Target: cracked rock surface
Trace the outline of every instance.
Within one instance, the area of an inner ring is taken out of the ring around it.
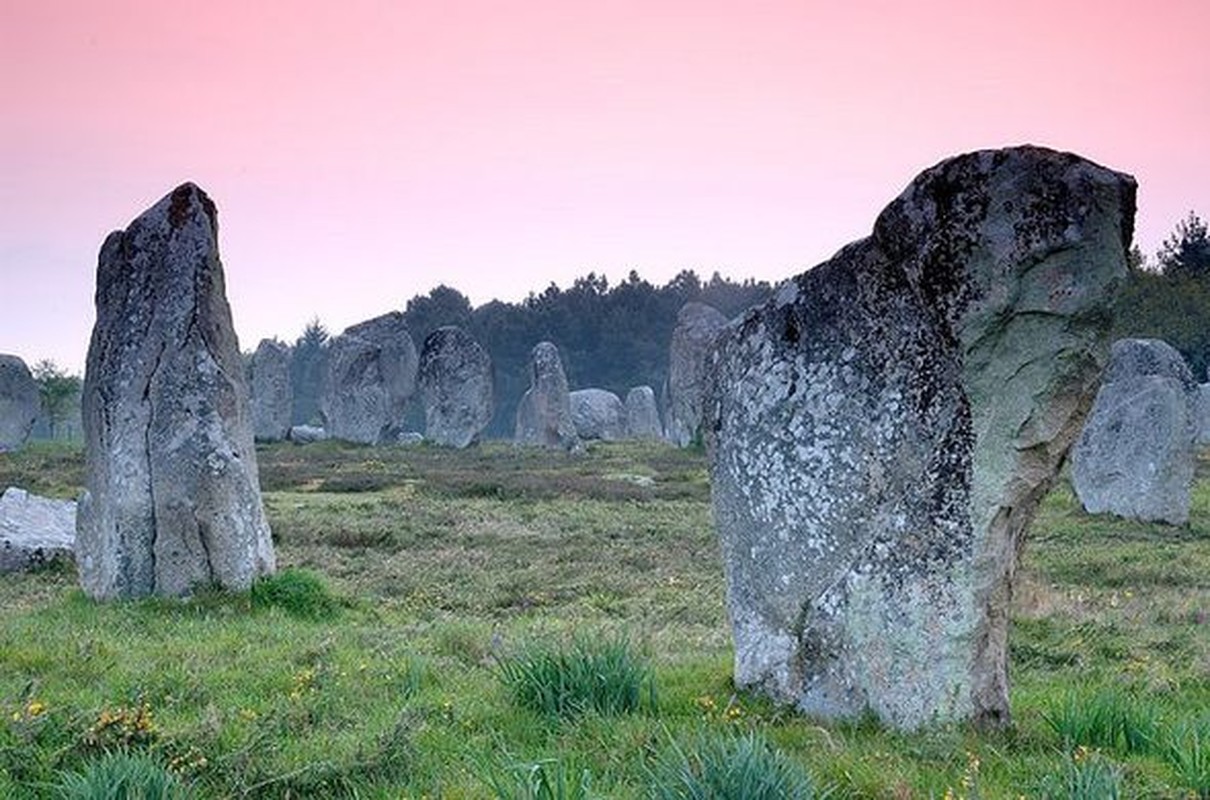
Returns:
[[[716,336],[727,325],[727,319],[717,309],[703,303],[689,302],[680,309],[670,343],[665,432],[669,441],[680,447],[690,446],[701,434],[702,411],[702,396],[706,386],[707,360]]]
[[[494,375],[490,355],[467,333],[457,326],[444,326],[430,333],[424,342],[420,356],[417,382],[425,416],[425,437],[438,445],[463,449],[478,442],[480,435],[494,414]]]
[[[856,717],[868,710],[900,729],[965,718],[993,726],[1008,723],[1007,626],[1012,582],[1022,535],[1082,425],[1107,357],[1110,297],[1125,271],[1135,206],[1135,180],[1072,155],[1029,146],[961,155],[925,171],[880,214],[871,237],[846,246],[830,261],[785,282],[769,301],[732,322],[719,337],[708,372],[704,426],[735,648],[735,683],[762,689],[778,701],[824,717]]]
[[[391,312],[347,328],[329,343],[319,404],[327,435],[332,438],[365,444],[394,442],[402,432],[407,406],[416,391],[418,353],[401,312]]]
[[[293,411],[293,392],[290,377],[291,351],[287,345],[272,339],[263,339],[253,354],[250,370],[250,394],[254,436],[257,441],[274,442],[286,439],[291,428]]]
[[[87,485],[78,509],[76,559],[83,590],[93,598],[188,594],[197,585],[214,584],[236,590],[248,589],[255,577],[274,570],[275,558],[260,492],[246,379],[226,297],[217,244],[217,216],[214,204],[199,187],[184,183],[124,229],[110,234],[101,248],[97,273],[96,320],[89,348],[82,396]]]

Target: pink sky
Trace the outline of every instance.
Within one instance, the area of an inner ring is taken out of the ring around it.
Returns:
[[[245,350],[267,335],[292,340],[316,314],[332,331],[392,309],[444,282],[480,303],[495,297],[512,300],[594,270],[616,280],[632,269],[660,284],[683,268],[777,281],[824,260],[847,242],[867,235],[877,214],[920,170],[958,152],[1028,142],[1074,151],[1140,179],[1137,242],[1151,254],[1189,209],[1210,217],[1210,4],[1204,0],[1037,2],[761,2],[358,0],[311,2],[0,0],[0,350],[81,370],[93,319],[92,294],[97,251],[103,239],[185,179],[200,183],[220,206],[220,243],[236,325]]]

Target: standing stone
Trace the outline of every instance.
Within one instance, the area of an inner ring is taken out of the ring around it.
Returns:
[[[0,452],[20,448],[26,441],[41,410],[41,398],[38,386],[24,361],[17,356],[0,354]]]
[[[577,449],[579,443],[571,417],[568,385],[557,347],[549,342],[541,342],[532,350],[530,387],[519,401],[516,418],[515,439],[518,444],[562,448],[568,450]]]
[[[489,355],[468,333],[454,325],[436,329],[425,339],[419,360],[418,385],[426,422],[425,437],[436,444],[456,448],[464,448],[476,442],[494,413],[492,363]]]
[[[1195,416],[1197,427],[1196,446],[1203,447],[1210,445],[1210,383],[1199,384],[1197,399],[1195,406]]]
[[[570,392],[569,397],[570,410],[574,427],[578,438],[585,440],[618,441],[626,437],[626,414],[624,405],[616,394],[599,388],[589,388]]]
[[[250,387],[254,436],[259,441],[274,442],[286,439],[290,431],[293,413],[292,392],[290,377],[290,348],[276,340],[264,339],[259,344],[252,358]]]
[[[1075,491],[1086,511],[1093,513],[1109,513],[1129,519],[1166,522],[1178,525],[1188,522],[1191,486],[1194,469],[1194,446],[1198,431],[1199,387],[1180,353],[1163,341],[1152,339],[1127,339],[1116,341],[1091,413],[1073,452],[1072,474]]]
[[[667,389],[666,432],[669,441],[680,447],[686,447],[699,438],[701,428],[703,392],[706,386],[707,359],[714,339],[727,322],[726,318],[711,306],[691,301],[680,310],[671,340]]]
[[[784,283],[770,300],[730,325],[718,342],[708,389],[706,430],[715,520],[721,537],[738,685],[761,688],[777,700],[825,717],[855,717],[869,709],[888,724],[909,729],[937,721],[972,719],[988,726],[1008,723],[1006,648],[1011,582],[1023,533],[1081,427],[1107,356],[1110,297],[1124,274],[1134,215],[1135,181],[1074,156],[1031,146],[957,156],[923,173],[879,216],[871,237],[843,248],[832,260]]]
[[[198,585],[216,584],[233,590],[246,590],[256,576],[273,571],[275,558],[260,493],[246,381],[227,301],[218,250],[216,208],[203,191],[185,183],[104,243],[99,256],[96,296],[97,317],[88,353],[82,400],[86,458],[85,492],[80,502],[77,524],[77,563],[83,590],[93,598],[186,594]]]
[[[8,487],[0,497],[0,574],[37,569],[58,560],[66,560],[72,557],[75,535],[76,505],[74,501],[55,500],[32,495],[17,487]]]
[[[392,312],[351,327],[330,341],[325,366],[325,378],[320,400],[320,410],[328,437],[358,443],[371,444],[394,441],[401,431],[408,402],[415,393],[418,358],[414,344],[401,312]]]
[[[660,439],[663,432],[653,389],[649,386],[645,385],[631,388],[625,400],[626,422],[626,437],[632,439]]]

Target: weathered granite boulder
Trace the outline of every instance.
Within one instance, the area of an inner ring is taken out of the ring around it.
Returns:
[[[351,327],[331,340],[328,347],[320,408],[326,432],[332,438],[367,444],[393,441],[401,430],[408,402],[415,394],[418,357],[414,344],[401,312],[392,312]]]
[[[702,416],[702,397],[706,382],[707,359],[715,337],[727,323],[726,318],[712,306],[690,301],[679,311],[670,346],[665,431],[668,440],[680,447],[688,446],[699,438]]]
[[[75,539],[76,505],[74,501],[55,500],[32,495],[17,487],[8,487],[0,497],[0,574],[36,569],[58,560],[71,559]]]
[[[17,356],[0,354],[0,451],[16,449],[24,444],[40,413],[41,399],[38,386],[24,361]]]
[[[645,385],[632,388],[628,393],[625,402],[626,424],[626,437],[632,439],[660,439],[663,433],[654,392],[650,386]]]
[[[1074,156],[1031,146],[957,156],[924,172],[879,216],[871,237],[843,248],[832,260],[783,283],[772,299],[728,325],[712,358],[705,427],[715,520],[721,537],[738,685],[759,688],[807,713],[847,718],[871,710],[891,725],[910,729],[935,721],[970,719],[993,726],[1009,720],[1006,647],[1011,582],[1024,531],[1080,429],[1106,359],[1109,298],[1124,273],[1134,214],[1135,181]]]
[[[275,340],[263,339],[252,356],[250,383],[252,416],[254,436],[259,441],[273,442],[284,440],[289,435],[293,414],[292,391],[290,376],[290,348]]]
[[[570,451],[578,448],[579,442],[571,416],[568,385],[557,347],[551,342],[541,342],[532,350],[530,386],[519,402],[516,417],[515,440],[518,444],[562,448]]]
[[[488,353],[465,331],[455,325],[436,329],[426,337],[420,357],[418,384],[426,422],[425,437],[437,445],[459,448],[464,448],[476,442],[494,413],[494,385],[492,363]]]
[[[290,428],[288,435],[289,440],[297,444],[308,444],[323,441],[329,437],[323,427],[306,425],[295,425]]]
[[[616,394],[596,387],[569,392],[569,403],[572,420],[577,436],[583,440],[620,441],[626,437],[626,410],[621,400]]]
[[[78,510],[76,560],[84,592],[95,598],[185,594],[201,583],[246,590],[255,577],[274,570],[275,557],[260,493],[246,382],[224,286],[224,276],[218,253],[216,208],[206,194],[192,184],[183,184],[122,230],[109,235],[101,248],[97,273],[96,320],[88,353],[82,400],[86,458],[85,491]]]
[[[1095,403],[1072,454],[1072,475],[1075,492],[1088,513],[1111,513],[1124,518],[1182,524],[1188,522],[1191,486],[1194,469],[1194,446],[1198,431],[1197,408],[1200,388],[1180,353],[1163,341],[1152,339],[1126,339],[1115,342]]]

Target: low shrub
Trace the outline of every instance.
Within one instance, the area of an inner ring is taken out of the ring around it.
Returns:
[[[254,583],[251,590],[251,602],[254,609],[278,608],[291,616],[307,619],[322,619],[332,617],[337,611],[340,605],[318,576],[306,570],[292,568],[259,578]]]

